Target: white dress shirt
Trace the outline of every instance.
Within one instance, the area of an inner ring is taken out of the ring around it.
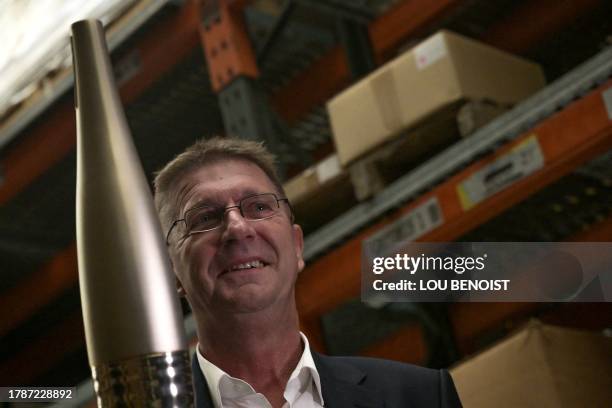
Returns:
[[[204,358],[197,347],[197,356],[200,368],[206,380],[215,408],[271,408],[271,405],[264,395],[256,392],[250,384],[241,379],[232,377]],[[304,347],[302,355],[296,367],[291,374],[284,392],[285,403],[282,408],[323,408],[323,400],[321,390],[320,378],[312,357],[308,341],[304,334],[300,332]]]

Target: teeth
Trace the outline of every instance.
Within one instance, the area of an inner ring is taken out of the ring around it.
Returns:
[[[241,264],[231,267],[231,270],[238,270],[254,268],[258,268],[263,266],[263,263],[260,261],[253,261]]]

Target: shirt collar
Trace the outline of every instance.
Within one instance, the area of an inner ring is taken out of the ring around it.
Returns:
[[[285,391],[285,397],[289,399],[294,399],[296,391],[294,387],[289,387],[289,384],[295,381],[301,382],[298,390],[305,386],[304,382],[310,377],[315,385],[317,395],[322,406],[324,405],[323,400],[320,377],[313,359],[308,340],[301,331],[300,334],[304,347],[301,357],[289,378]],[[222,401],[220,388],[222,381],[232,380],[244,383],[247,386],[254,392],[251,386],[243,380],[232,377],[221,369],[206,359],[200,352],[199,345],[196,348],[196,353],[199,366],[205,378],[215,407],[222,407]],[[292,395],[287,395],[287,390],[293,388]]]
[[[220,382],[223,377],[229,375],[203,357],[199,349],[199,343],[196,347],[196,353],[199,365],[207,384],[210,394],[212,398],[214,407],[222,407],[221,397],[219,387]]]
[[[301,337],[304,345],[304,349],[302,355],[290,377],[288,383],[300,376],[302,372],[308,371],[310,372],[310,376],[316,387],[316,393],[322,406],[324,405],[323,400],[320,377],[313,359],[308,340],[304,334],[300,332]],[[303,379],[302,381],[302,386],[304,386]]]

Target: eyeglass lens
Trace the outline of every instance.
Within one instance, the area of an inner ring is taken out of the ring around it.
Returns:
[[[213,229],[218,227],[222,224],[225,213],[227,209],[233,207],[223,208],[205,206],[190,209],[185,215],[185,220],[188,233]],[[279,204],[274,194],[262,194],[243,199],[240,203],[240,210],[243,217],[250,220],[258,220],[268,218],[274,215],[279,210]]]

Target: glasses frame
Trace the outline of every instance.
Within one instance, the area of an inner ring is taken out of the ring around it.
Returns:
[[[242,217],[246,220],[253,221],[259,221],[268,219],[278,214],[278,211],[268,217],[253,219],[245,217],[242,205],[244,201],[256,197],[266,195],[273,196],[277,203],[277,209],[280,210],[280,202],[286,202],[290,210],[290,219],[292,223],[294,219],[293,209],[287,197],[280,198],[274,193],[259,193],[257,194],[253,194],[242,198],[238,203],[238,205],[228,206],[223,208],[219,208],[219,213],[222,212],[223,216],[230,210],[234,208],[238,208]],[[166,236],[166,245],[170,246],[170,236],[174,228],[182,221],[185,225],[185,229],[187,226],[185,214],[197,208],[206,207],[205,205],[196,205],[185,211],[183,218],[174,220]],[[204,230],[192,231],[185,234],[180,238],[182,240],[189,236],[200,233],[212,231],[220,228],[224,224],[221,222],[218,226]]]

